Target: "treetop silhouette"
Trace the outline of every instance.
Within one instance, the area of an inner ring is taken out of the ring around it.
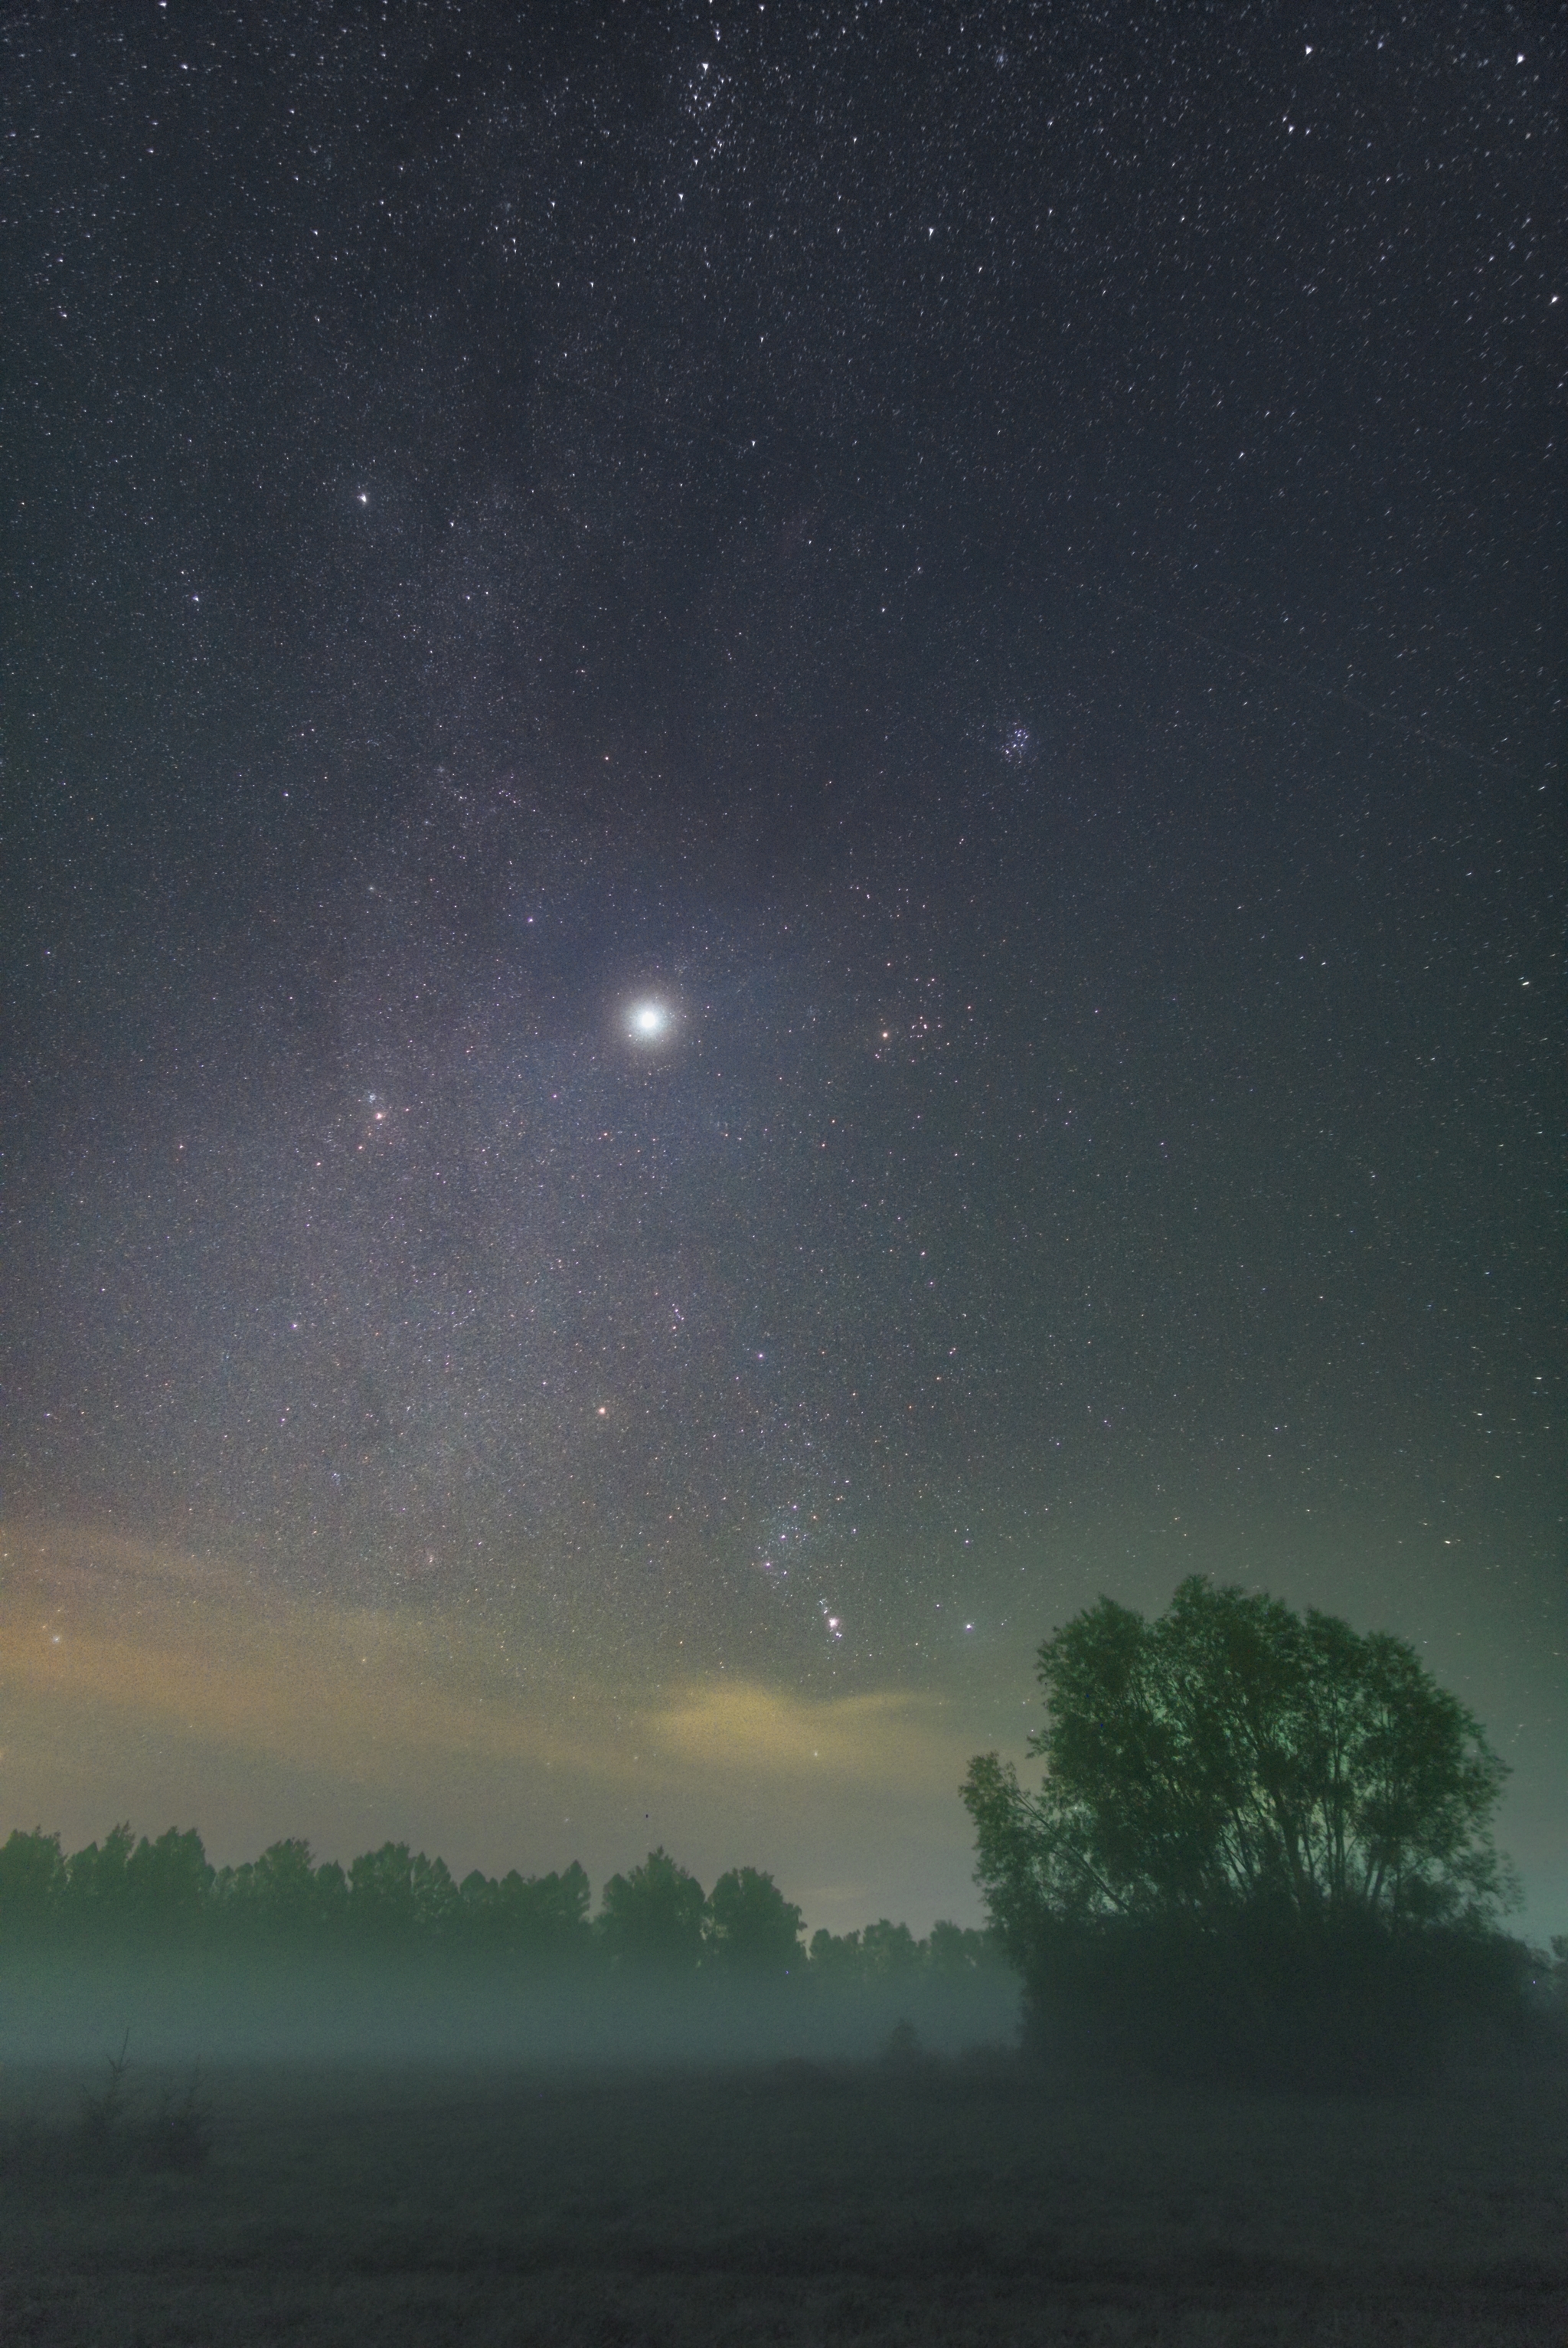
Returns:
[[[979,1878],[995,1924],[1013,1937],[1041,1917],[1183,1915],[1217,1920],[1242,1908],[1268,1908],[1304,1919],[1356,1916],[1389,1922],[1482,1922],[1513,1903],[1513,1879],[1491,1846],[1490,1824],[1507,1771],[1471,1713],[1433,1680],[1408,1643],[1386,1632],[1358,1633],[1348,1622],[1313,1610],[1302,1617],[1275,1598],[1190,1577],[1179,1586],[1167,1615],[1153,1622],[1106,1598],[1072,1620],[1040,1647],[1038,1672],[1049,1715],[1029,1746],[1046,1764],[1042,1787],[1028,1793],[995,1754],[975,1757],[963,1790],[979,1837]]]

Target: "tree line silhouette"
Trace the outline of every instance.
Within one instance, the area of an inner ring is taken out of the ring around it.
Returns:
[[[457,1882],[443,1860],[391,1841],[343,1866],[315,1861],[308,1841],[284,1838],[242,1866],[214,1868],[196,1830],[171,1828],[152,1839],[123,1824],[69,1856],[56,1833],[13,1831],[0,1849],[0,1957],[284,1959],[291,1954],[489,1959],[569,1977],[673,1981],[719,1975],[756,1983],[805,1976],[837,1985],[953,1982],[1008,1966],[994,1935],[942,1921],[924,1941],[886,1918],[844,1935],[819,1929],[805,1946],[802,1913],[765,1871],[744,1866],[725,1871],[709,1891],[662,1849],[606,1883],[595,1915],[589,1878],[579,1863],[540,1876],[469,1874]]]

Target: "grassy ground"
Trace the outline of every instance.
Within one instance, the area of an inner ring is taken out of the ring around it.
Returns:
[[[1001,2062],[992,2065],[561,2078],[442,2074],[215,2072],[204,2083],[211,2154],[169,2103],[158,2135],[156,2081],[118,2110],[82,2133],[83,2075],[7,2075],[8,2153],[0,2184],[0,2341],[148,2348],[268,2342],[435,2348],[445,2343],[698,2348],[719,2343],[1444,2343],[1444,2348],[1564,2348],[1568,2341],[1568,2083],[1560,2076],[1470,2081],[1429,2096],[1367,2101],[1065,2092]]]

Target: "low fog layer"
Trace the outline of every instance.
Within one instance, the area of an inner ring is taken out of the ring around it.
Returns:
[[[0,2021],[0,2049],[8,2060],[80,2059],[133,2044],[139,2061],[324,2057],[621,2064],[870,2054],[890,2041],[946,2053],[1016,2035],[1019,1978],[989,1934],[939,1922],[924,1941],[886,1919],[839,1936],[820,1929],[806,1948],[800,1910],[762,1870],[733,1868],[709,1890],[662,1849],[604,1886],[597,1912],[581,1867],[538,1878],[468,1876],[459,1886],[440,1859],[390,1843],[342,1867],[314,1863],[307,1844],[282,1841],[243,1868],[212,1869],[194,1830],[137,1840],[122,1827],[67,1858],[56,1836],[15,1831],[0,1849],[0,1949],[9,1992]]]

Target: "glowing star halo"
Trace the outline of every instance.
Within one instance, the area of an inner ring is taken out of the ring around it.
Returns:
[[[626,1015],[626,1029],[634,1041],[644,1044],[656,1043],[669,1035],[673,1023],[673,1014],[667,1004],[654,998],[641,998],[631,1004]]]

